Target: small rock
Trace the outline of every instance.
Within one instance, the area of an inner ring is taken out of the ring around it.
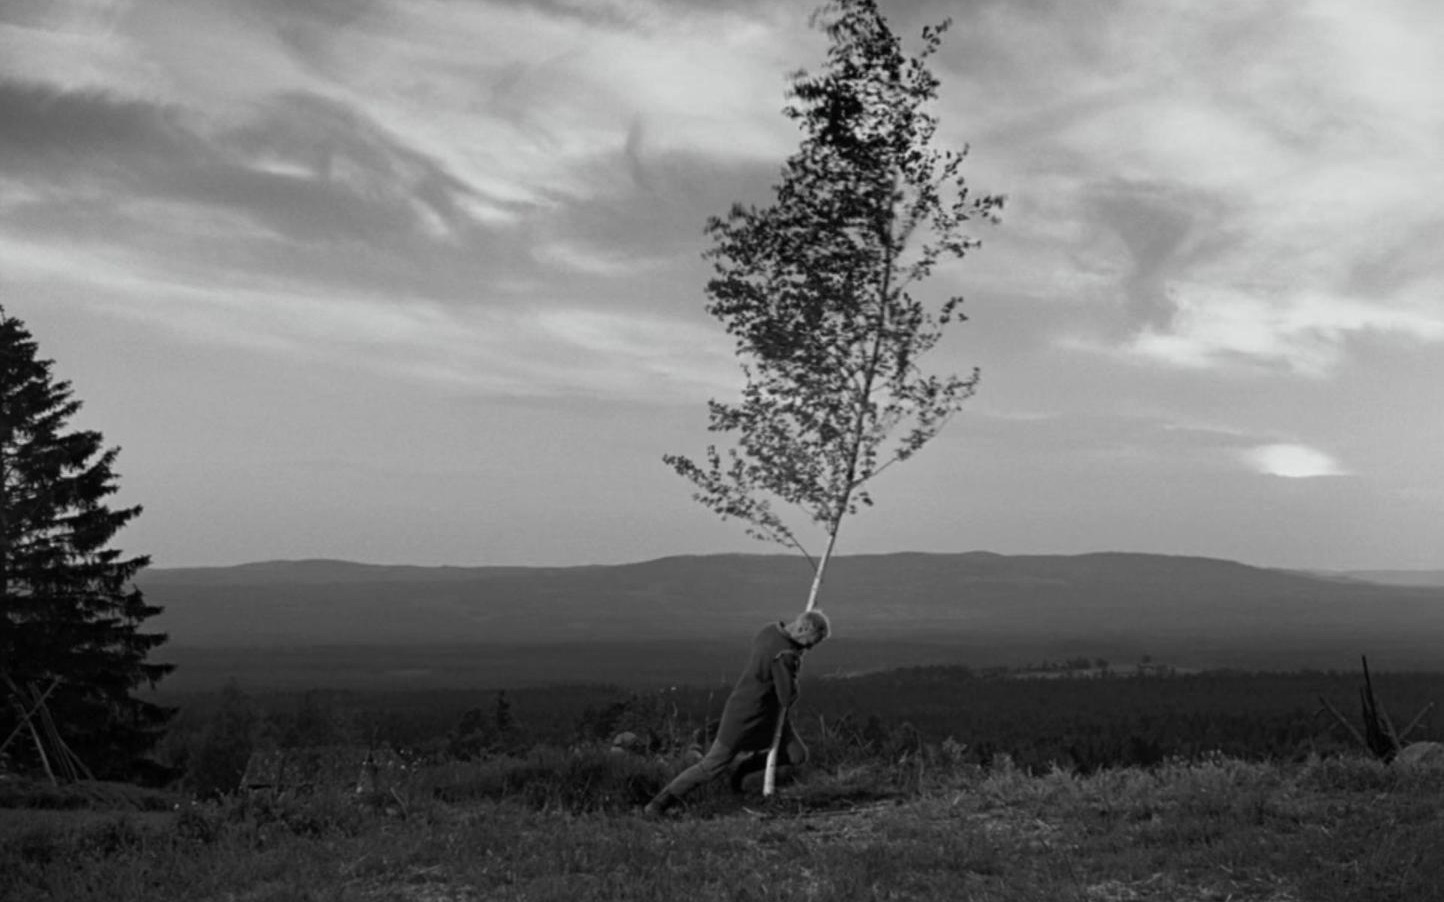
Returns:
[[[619,733],[613,737],[611,751],[621,753],[640,753],[643,749],[643,743],[636,733],[629,731]]]
[[[1432,741],[1421,741],[1408,744],[1401,749],[1394,759],[1394,764],[1403,769],[1444,768],[1444,743]]]

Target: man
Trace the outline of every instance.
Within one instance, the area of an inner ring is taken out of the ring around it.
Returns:
[[[740,790],[744,777],[763,768],[781,718],[782,730],[777,764],[796,767],[807,761],[807,750],[787,719],[788,710],[797,697],[797,678],[803,653],[830,636],[830,622],[820,610],[806,611],[790,624],[777,623],[767,626],[755,637],[749,662],[726,702],[716,738],[704,758],[682,772],[645,807],[646,816],[659,816],[691,789],[715,779],[735,763],[730,781],[735,792]]]

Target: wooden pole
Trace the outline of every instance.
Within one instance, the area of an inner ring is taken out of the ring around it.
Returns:
[[[838,508],[839,512],[832,522],[827,545],[815,566],[814,573],[804,613],[813,611],[816,606],[827,565],[833,555],[842,516],[847,500],[846,494]],[[763,796],[770,797],[775,791],[775,772],[787,713],[787,709],[782,710],[775,728],[773,740],[769,750],[764,773]],[[851,494],[851,488],[847,494]]]
[[[1366,734],[1370,740],[1370,747],[1376,756],[1387,761],[1402,747],[1392,723],[1374,691],[1366,656],[1361,656],[1365,685],[1360,691],[1365,717]]]
[[[93,775],[80,757],[70,748],[61,735],[48,708],[43,705],[40,710],[41,721],[52,750],[56,755],[64,775],[69,782],[78,782],[82,773],[89,779],[93,779]]]
[[[1361,748],[1373,752],[1366,738],[1321,694],[1318,698],[1325,708],[1334,718],[1336,722],[1344,727],[1353,738],[1357,741]]]
[[[62,738],[46,704],[47,699],[61,681],[56,677],[43,693],[27,683],[23,688],[18,685],[6,674],[4,680],[11,690],[11,704],[21,720],[0,747],[2,751],[23,730],[28,730],[43,767],[53,786],[60,784],[50,758],[55,755],[55,762],[68,782],[78,782],[82,773],[88,779],[93,779],[93,775],[82,759],[71,750]]]
[[[32,716],[36,714],[54,689],[58,686],[60,680],[56,677],[27,712],[18,701],[11,701],[20,717],[20,721],[9,736],[0,745],[0,752],[7,748],[26,726]],[[7,675],[5,681],[12,691],[12,699],[19,699],[24,698],[19,688]]]
[[[835,548],[839,523],[835,522],[829,536],[828,544],[815,567],[814,575],[804,613],[814,610],[819,596],[825,570]],[[783,709],[774,731],[774,736],[768,754],[764,775],[763,796],[769,798],[775,791],[775,773],[787,710]]]
[[[1399,735],[1399,738],[1401,742],[1407,739],[1407,738],[1424,717],[1434,706],[1434,702],[1431,701],[1425,705]]]
[[[773,741],[769,750],[764,773],[763,796],[770,797],[774,794],[777,760],[779,756],[780,744],[785,730],[786,720],[789,709],[784,707],[780,712],[774,731]]]
[[[52,768],[45,750],[44,744],[33,720],[27,720],[26,724],[29,729],[37,754],[50,781],[53,786],[58,786],[59,782]]]

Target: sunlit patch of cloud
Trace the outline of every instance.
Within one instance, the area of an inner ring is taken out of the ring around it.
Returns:
[[[1324,452],[1309,446],[1300,444],[1280,443],[1259,446],[1245,450],[1241,455],[1246,464],[1262,474],[1294,479],[1346,475],[1347,471],[1333,458]]]
[[[1174,286],[1176,313],[1167,329],[1146,328],[1123,349],[1126,355],[1185,368],[1278,368],[1301,376],[1318,377],[1328,374],[1340,359],[1346,336],[1370,332],[1407,340],[1433,342],[1444,341],[1444,312],[1396,308],[1328,295],[1303,294],[1285,298],[1267,298],[1200,285]]]

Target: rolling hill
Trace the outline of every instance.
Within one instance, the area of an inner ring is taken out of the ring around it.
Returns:
[[[955,554],[909,553],[839,557],[830,568],[823,606],[834,616],[838,639],[828,645],[837,668],[899,666],[938,659],[919,650],[933,649],[982,666],[1025,663],[1047,657],[1098,655],[1126,661],[1144,653],[1188,666],[1276,669],[1354,667],[1359,653],[1396,668],[1444,670],[1444,586],[1381,584],[1360,579],[1258,568],[1226,560],[1124,553],[1024,557],[974,552]],[[709,676],[728,666],[760,624],[795,613],[804,597],[811,571],[800,558],[777,555],[677,556],[626,565],[551,568],[382,566],[323,560],[270,562],[220,568],[148,570],[137,580],[149,601],[166,609],[154,622],[180,652],[208,649],[379,648],[411,660],[439,660],[439,649],[585,648],[592,657],[611,646],[711,649],[696,660]]]

